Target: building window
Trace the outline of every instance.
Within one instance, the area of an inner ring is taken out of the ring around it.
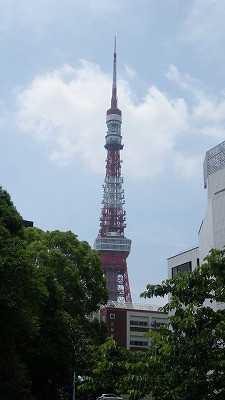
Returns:
[[[114,313],[110,313],[110,319],[113,320],[115,319],[115,314]]]
[[[197,258],[197,266],[201,265],[200,264],[199,258]]]
[[[130,346],[141,347],[145,347],[143,346],[147,347],[148,346],[148,342],[147,341],[143,341],[131,340],[130,342]]]
[[[146,321],[142,321],[130,320],[130,326],[141,326],[145,327],[148,326],[148,322]]]
[[[151,329],[156,329],[160,327],[161,325],[165,325],[167,323],[165,322],[159,322],[155,320],[151,323],[151,326],[150,324]]]
[[[130,325],[135,326],[136,325],[137,326],[138,325],[138,321],[135,321],[131,320],[130,323]]]
[[[176,278],[174,277],[176,276],[178,272],[184,272],[191,271],[192,269],[192,265],[191,261],[184,263],[179,265],[172,268],[172,278]]]
[[[147,326],[148,325],[147,321],[139,321],[139,326]]]

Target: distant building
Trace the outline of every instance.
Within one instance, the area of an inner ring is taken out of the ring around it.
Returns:
[[[150,339],[144,335],[152,329],[158,329],[163,324],[167,324],[168,320],[168,314],[158,310],[160,306],[143,305],[124,302],[113,301],[109,301],[106,306],[102,306],[99,312],[99,319],[107,324],[109,336],[111,336],[119,346],[132,350],[145,350],[149,347]]]
[[[23,223],[25,227],[33,227],[33,221],[23,220]]]
[[[224,141],[206,152],[206,154],[203,166],[204,178],[204,186],[207,190],[207,195],[208,201],[206,213],[199,230],[198,235],[198,247],[190,249],[168,258],[168,278],[174,278],[177,272],[189,271],[193,270],[204,262],[204,259],[208,254],[211,248],[219,249],[223,249],[225,245],[225,141]],[[213,305],[216,307],[222,305]]]

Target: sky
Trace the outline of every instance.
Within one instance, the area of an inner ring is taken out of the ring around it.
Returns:
[[[98,233],[105,172],[106,151],[104,147],[106,130],[105,117],[110,104],[112,81],[112,66],[115,34],[117,38],[118,105],[123,115],[122,133],[124,147],[121,153],[127,218],[126,237],[132,240],[132,249],[127,261],[132,298],[134,303],[143,303],[139,296],[149,283],[158,284],[167,278],[167,258],[198,245],[198,231],[207,208],[206,190],[204,190],[202,166],[206,151],[225,140],[225,2],[220,0],[10,0],[0,0],[0,185],[9,192],[16,208],[24,219],[33,221],[35,226],[45,230],[73,231],[80,240],[87,240],[92,246]],[[161,304],[165,300],[153,299],[144,302]]]

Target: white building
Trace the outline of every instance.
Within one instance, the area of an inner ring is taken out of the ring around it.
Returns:
[[[169,279],[174,278],[178,272],[192,271],[194,269],[199,265],[199,249],[200,248],[197,247],[190,249],[180,253],[172,257],[168,258],[168,277]]]
[[[150,338],[145,335],[153,329],[158,329],[162,324],[164,325],[168,323],[168,314],[161,311],[159,311],[160,306],[138,304],[116,301],[109,301],[107,305],[100,308],[99,315],[100,320],[106,323],[109,335],[115,340],[118,345],[130,350],[141,350],[145,351],[150,345]]]
[[[204,258],[209,252],[211,248],[223,249],[225,244],[225,141],[208,151],[207,151],[204,162],[204,186],[207,190],[208,198],[208,207],[203,221],[199,231],[199,254],[200,264],[203,263]]]
[[[170,278],[174,277],[178,271],[187,271],[194,270],[196,266],[201,265],[208,254],[211,248],[219,249],[223,249],[225,245],[225,141],[206,152],[206,154],[203,166],[204,176],[204,186],[207,190],[207,195],[208,201],[206,213],[199,230],[198,237],[198,247],[196,247],[178,254],[172,257],[168,258],[168,277]]]

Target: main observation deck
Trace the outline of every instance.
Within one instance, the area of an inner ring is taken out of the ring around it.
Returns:
[[[116,251],[130,253],[131,245],[131,240],[124,237],[117,238],[115,237],[97,237],[94,243],[94,249],[98,251]]]

